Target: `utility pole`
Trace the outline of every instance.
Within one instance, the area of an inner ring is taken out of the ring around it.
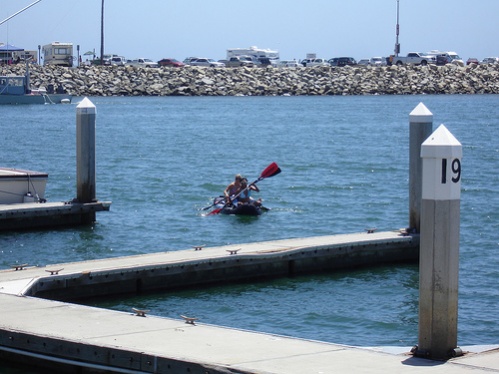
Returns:
[[[104,0],[102,0],[101,11],[101,44],[100,53],[101,67],[104,63],[104,56],[103,58],[104,52]]]
[[[396,21],[396,40],[394,52],[395,52],[395,56],[399,57],[398,56],[400,52],[399,33],[399,0],[397,0],[397,4]]]

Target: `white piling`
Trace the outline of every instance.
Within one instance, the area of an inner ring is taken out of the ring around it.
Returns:
[[[443,124],[421,145],[421,156],[423,160],[422,198],[421,207],[420,265],[419,316],[419,341],[417,354],[436,359],[447,359],[457,347],[458,291],[460,212],[461,168],[462,146]]]
[[[420,232],[421,209],[422,189],[422,160],[420,156],[421,148],[422,143],[430,136],[433,130],[433,115],[422,102],[409,114],[410,119],[409,160],[409,228],[414,229],[416,233]]]
[[[95,149],[96,107],[88,98],[84,98],[77,107],[77,127],[76,136],[77,144],[76,148],[77,168],[77,199],[79,203],[87,203],[96,201],[96,182]]]

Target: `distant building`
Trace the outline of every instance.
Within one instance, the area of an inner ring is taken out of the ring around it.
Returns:
[[[8,64],[12,63],[16,60],[18,56],[14,54],[22,51],[23,53],[24,49],[8,44],[0,43],[0,64]]]
[[[23,50],[25,51],[18,52],[14,52],[14,54],[15,58],[20,57],[21,60],[26,61],[28,60],[34,63],[37,63],[38,61],[38,51],[34,50]]]

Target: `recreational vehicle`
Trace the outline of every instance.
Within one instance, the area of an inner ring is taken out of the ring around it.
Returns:
[[[278,63],[279,59],[279,52],[275,50],[265,49],[261,49],[254,46],[248,48],[235,48],[227,50],[227,60],[230,60],[231,57],[250,56],[256,61],[260,61],[262,59],[268,59],[272,62]]]
[[[44,60],[43,65],[56,65],[72,67],[73,65],[73,43],[68,43],[54,42],[43,46],[43,50]]]

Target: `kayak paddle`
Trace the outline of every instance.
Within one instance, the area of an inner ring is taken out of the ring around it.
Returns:
[[[202,211],[207,210],[213,207],[218,204],[219,204],[219,202],[218,198],[215,198],[213,203],[209,206],[207,206],[201,209]],[[223,198],[223,196],[220,196],[220,198]]]

